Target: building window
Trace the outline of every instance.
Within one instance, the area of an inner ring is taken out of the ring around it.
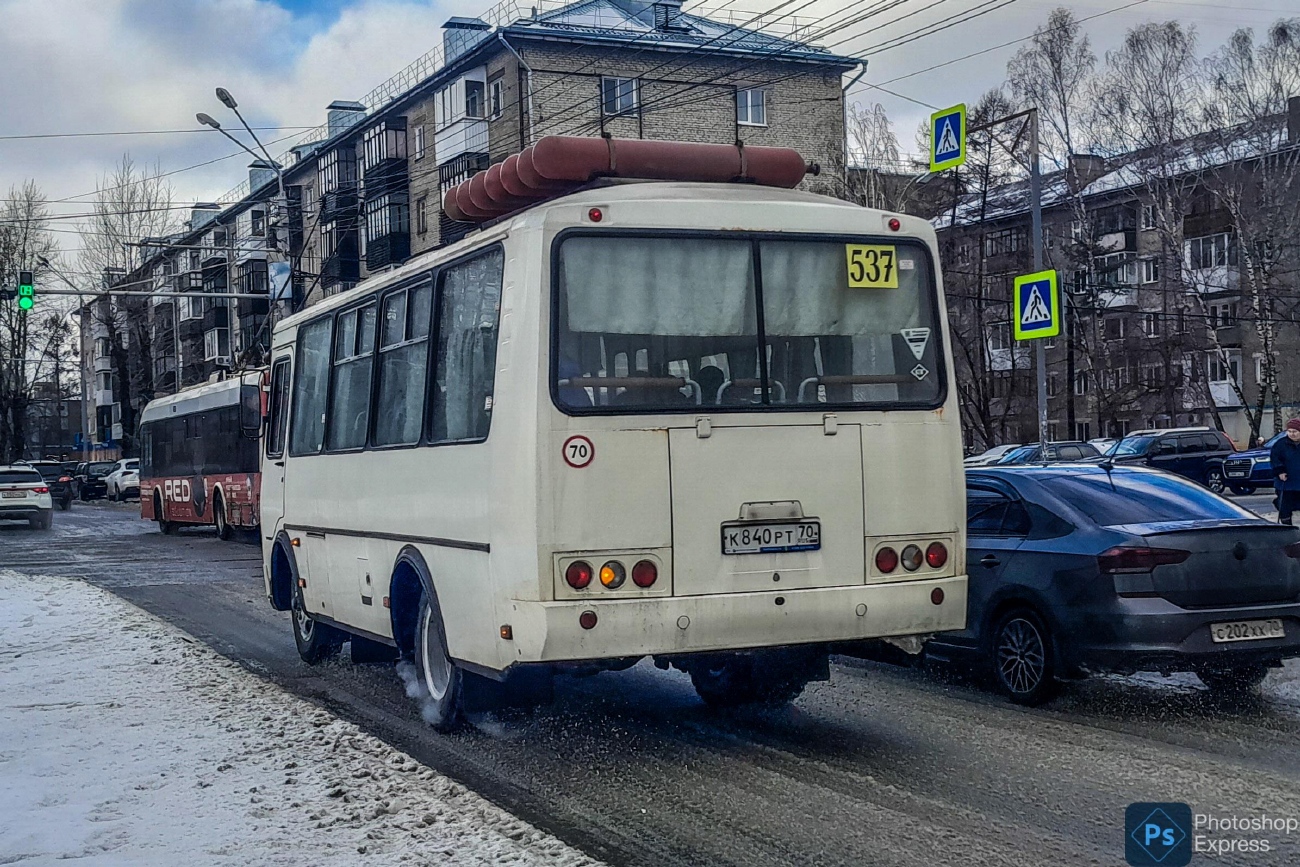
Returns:
[[[1137,283],[1137,263],[1124,253],[1116,253],[1095,257],[1094,262],[1095,282],[1097,286],[1102,287],[1129,286]]]
[[[1207,371],[1210,383],[1240,383],[1241,356],[1239,350],[1229,350],[1222,353],[1216,351],[1208,353]]]
[[[1080,241],[1084,239],[1085,235],[1085,223],[1081,220],[1073,220],[1071,223],[1071,238],[1075,241]]]
[[[1236,265],[1237,260],[1235,239],[1228,233],[1219,233],[1212,235],[1188,239],[1185,244],[1187,267],[1192,270],[1200,270],[1210,268]]]
[[[413,157],[417,160],[422,159],[425,154],[425,132],[422,120],[417,120],[413,126],[414,152]]]
[[[1125,319],[1121,317],[1112,317],[1104,320],[1103,327],[1104,336],[1106,340],[1122,340],[1125,336]]]
[[[1162,385],[1163,377],[1163,365],[1158,362],[1154,363],[1145,363],[1140,366],[1139,373],[1139,381],[1141,385],[1147,388],[1158,388]]]
[[[1155,204],[1145,204],[1141,206],[1140,228],[1144,230],[1152,230],[1157,228],[1157,210]]]
[[[1139,260],[1140,272],[1140,279],[1142,284],[1150,284],[1157,283],[1160,278],[1160,273],[1159,260],[1155,258],[1147,258]]]
[[[490,117],[494,119],[499,117],[503,114],[504,108],[504,104],[503,83],[502,79],[498,78],[490,83],[489,88],[489,107]]]
[[[984,253],[986,257],[1012,253],[1025,249],[1027,234],[1022,228],[1010,228],[988,233],[984,239]]]
[[[1075,374],[1074,387],[1074,395],[1081,396],[1088,394],[1089,390],[1088,371],[1081,371]]]
[[[1004,351],[1011,349],[1011,332],[1010,323],[1006,322],[1000,322],[991,324],[989,331],[989,347],[990,351]]]
[[[1155,313],[1144,313],[1141,318],[1143,335],[1149,338],[1156,338],[1159,334],[1159,315]]]
[[[366,202],[365,209],[366,226],[365,239],[369,242],[373,242],[390,235],[406,234],[410,231],[408,206],[405,192],[394,192]]]
[[[111,356],[111,345],[108,338],[97,338],[95,342],[96,351],[96,357],[104,358]]]
[[[204,343],[205,361],[227,360],[230,353],[230,333],[228,328],[216,328],[204,332]]]
[[[744,125],[767,126],[766,109],[766,90],[755,88],[738,90],[736,94],[738,123]]]
[[[98,375],[99,383],[99,389],[102,391],[112,391],[112,374],[108,372],[102,372]]]
[[[601,82],[602,106],[602,113],[607,116],[614,116],[635,114],[638,106],[638,93],[637,80],[633,78],[602,77]]]
[[[239,268],[239,291],[244,294],[253,295],[267,295],[269,291],[268,268],[266,260],[262,259],[252,259],[241,264]]]
[[[470,80],[465,80],[465,116],[471,118],[483,118],[485,114],[484,98],[485,94],[485,86],[483,82]]]
[[[1214,328],[1226,328],[1238,324],[1238,303],[1235,299],[1220,302],[1210,303],[1208,307],[1209,315],[1209,325]]]
[[[1086,442],[1091,439],[1091,427],[1090,422],[1076,422],[1075,427],[1075,433],[1076,441],[1081,442]]]
[[[1255,382],[1261,385],[1265,384],[1264,355],[1257,353],[1254,355],[1255,367]]]
[[[266,215],[264,211],[260,210],[252,210],[250,216],[250,235],[253,237],[263,237],[266,233]]]
[[[422,235],[427,233],[428,229],[427,214],[427,197],[420,197],[416,203],[417,232]]]
[[[1059,376],[1054,373],[1048,375],[1047,382],[1047,393],[1049,397],[1054,397],[1058,395],[1060,391],[1059,382]],[[1054,435],[1052,438],[1055,439]]]

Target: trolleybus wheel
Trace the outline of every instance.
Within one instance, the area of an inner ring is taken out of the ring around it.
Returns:
[[[455,729],[463,720],[462,708],[464,687],[462,671],[452,662],[447,650],[444,626],[438,604],[427,593],[422,596],[417,625],[415,656],[416,669],[422,686],[422,714],[425,720],[438,731],[447,732]]]
[[[295,587],[293,591],[291,617],[295,641],[299,654],[303,661],[310,665],[314,665],[337,654],[345,641],[346,636],[334,627],[318,622],[306,611],[300,588]]]
[[[226,541],[230,540],[233,535],[233,531],[227,519],[222,496],[219,493],[215,496],[213,505],[214,521],[218,536],[221,540]]]
[[[799,649],[784,649],[761,652],[717,656],[690,665],[688,670],[697,693],[705,703],[713,707],[730,707],[747,704],[786,704],[798,697],[815,674],[818,662],[824,665],[825,653]]]

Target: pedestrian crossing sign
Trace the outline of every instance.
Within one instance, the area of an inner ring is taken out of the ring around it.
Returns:
[[[1014,278],[1014,336],[1016,340],[1027,340],[1054,337],[1061,333],[1061,315],[1057,274],[1054,269]]]
[[[934,113],[931,117],[931,138],[930,171],[936,172],[962,165],[966,160],[966,106],[962,104]]]

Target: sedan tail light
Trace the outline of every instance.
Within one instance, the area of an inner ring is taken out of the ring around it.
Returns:
[[[39,486],[32,489],[34,493],[39,494],[45,494],[49,493],[49,488],[46,486]]]
[[[1118,574],[1149,573],[1159,566],[1180,564],[1190,558],[1190,552],[1181,550],[1144,547],[1117,546],[1109,549],[1098,555],[1099,570],[1104,574]]]

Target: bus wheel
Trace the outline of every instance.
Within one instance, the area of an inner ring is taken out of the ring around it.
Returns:
[[[462,721],[463,680],[461,671],[451,660],[446,648],[445,632],[440,611],[435,601],[427,593],[422,596],[417,625],[415,663],[422,690],[422,716],[437,731],[446,732],[454,730]]]
[[[213,509],[214,515],[214,521],[216,528],[218,537],[223,541],[227,541],[231,539],[233,535],[232,529],[228,522],[225,510],[222,496],[218,493],[214,499]]]
[[[155,519],[158,524],[160,532],[165,535],[174,535],[177,530],[176,523],[166,519],[162,499],[159,495],[155,495],[154,502]]]
[[[825,654],[800,649],[714,656],[690,665],[688,670],[697,693],[706,704],[716,708],[730,707],[747,704],[785,704],[797,698],[815,675],[819,664],[824,664]]]
[[[325,624],[319,623],[306,611],[300,588],[295,587],[293,592],[291,617],[295,641],[301,659],[311,666],[335,655],[340,651],[346,636],[338,630]]]

